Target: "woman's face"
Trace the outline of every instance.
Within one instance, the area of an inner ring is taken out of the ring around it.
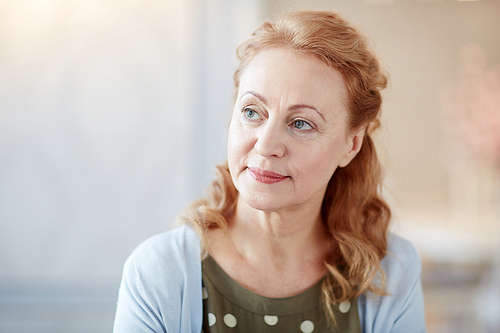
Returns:
[[[275,211],[306,206],[314,209],[320,207],[329,181],[337,167],[347,165],[361,148],[362,134],[350,134],[347,128],[346,88],[339,72],[325,64],[314,56],[301,54],[284,48],[274,48],[261,51],[256,55],[242,74],[229,130],[228,147],[228,161],[232,179],[243,200],[251,207],[264,211]]]

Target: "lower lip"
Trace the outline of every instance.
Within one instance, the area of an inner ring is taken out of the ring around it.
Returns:
[[[277,174],[264,173],[260,171],[260,169],[251,168],[247,168],[251,176],[257,181],[261,183],[268,184],[272,184],[280,182],[285,180],[289,177],[279,175]]]

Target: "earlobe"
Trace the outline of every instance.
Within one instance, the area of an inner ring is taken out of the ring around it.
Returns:
[[[343,168],[343,167],[347,166],[358,153],[361,149],[362,146],[365,133],[365,128],[363,128],[363,129],[357,132],[358,133],[351,134],[349,138],[349,142],[350,146],[349,149],[341,160],[338,166]]]

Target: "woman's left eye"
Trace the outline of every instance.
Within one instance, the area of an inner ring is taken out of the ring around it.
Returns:
[[[312,126],[310,124],[303,120],[296,120],[293,122],[293,126],[298,129],[303,130],[308,130],[312,129]]]

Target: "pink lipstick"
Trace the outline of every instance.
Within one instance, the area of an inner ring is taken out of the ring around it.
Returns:
[[[280,174],[258,168],[251,167],[247,167],[250,174],[253,178],[259,182],[266,184],[272,184],[277,183],[286,179],[290,177],[284,176]]]

